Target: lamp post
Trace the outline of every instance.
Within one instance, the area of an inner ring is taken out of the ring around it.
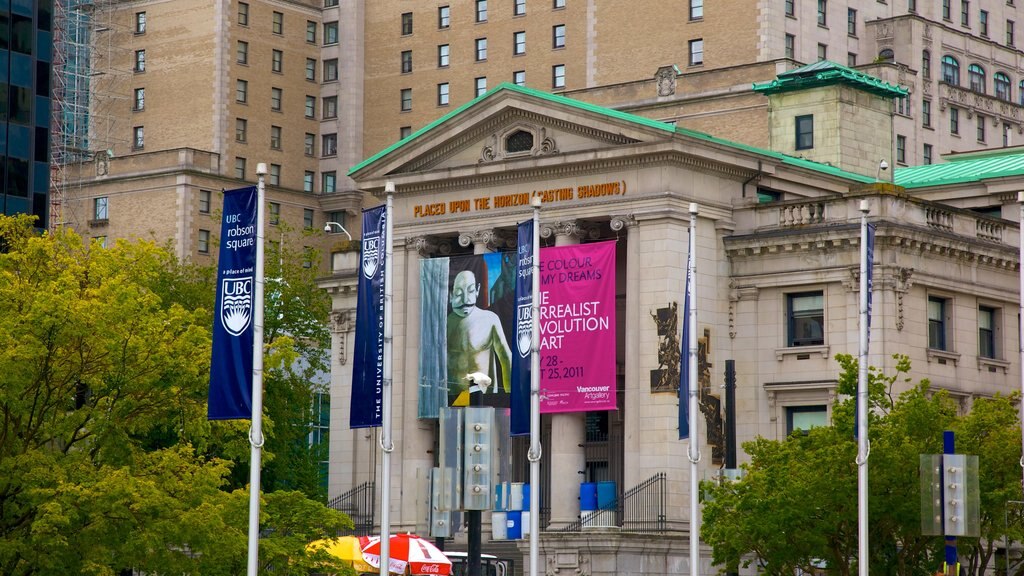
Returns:
[[[332,232],[334,227],[335,227],[345,234],[349,241],[352,241],[353,239],[351,235],[344,226],[337,222],[331,221],[325,222],[324,232],[328,234]]]

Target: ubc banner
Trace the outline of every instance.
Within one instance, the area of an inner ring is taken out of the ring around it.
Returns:
[[[516,260],[517,266],[515,293],[515,336],[513,340],[511,419],[510,431],[512,436],[528,435],[530,431],[530,413],[531,369],[533,296],[532,292],[533,272],[533,219],[519,223]]]
[[[384,307],[385,300],[384,279],[387,214],[385,205],[363,211],[361,250],[357,289],[357,312],[351,405],[350,410],[350,428],[378,427],[382,425],[383,389]]]
[[[452,407],[468,404],[467,374],[480,371],[490,376],[494,385],[484,394],[484,405],[509,408],[512,388],[513,349],[518,354],[519,327],[516,297],[517,253],[507,252],[421,260],[421,317],[419,418],[436,418],[443,402]],[[616,409],[615,362],[615,242],[605,242],[582,245],[544,248],[540,255],[539,327],[541,413]]]
[[[252,378],[254,334],[253,327],[258,205],[258,194],[256,185],[224,192],[224,199],[218,267],[208,406],[208,420],[249,419],[252,415]]]

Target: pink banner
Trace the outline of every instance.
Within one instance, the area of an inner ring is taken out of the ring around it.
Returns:
[[[540,389],[542,413],[553,413],[616,409],[615,241],[542,249],[540,261],[540,293],[539,297],[541,372]]]

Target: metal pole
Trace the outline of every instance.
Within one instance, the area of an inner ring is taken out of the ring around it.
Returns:
[[[688,321],[688,366],[690,387],[688,391],[689,413],[689,441],[688,456],[690,465],[690,575],[695,576],[700,575],[700,555],[699,546],[701,521],[700,517],[698,465],[700,458],[697,417],[699,413],[698,396],[697,361],[698,342],[697,333],[697,289],[696,266],[697,216],[700,210],[696,203],[689,203],[690,219],[687,274],[690,279],[688,286],[690,307]]]
[[[532,311],[530,415],[530,446],[528,454],[530,465],[530,490],[529,576],[539,576],[540,477],[541,446],[540,427],[540,376],[539,292],[540,288],[539,275],[540,249],[540,198],[535,196],[530,202],[533,208],[532,269],[531,309]]]
[[[1020,383],[1022,395],[1024,395],[1024,192],[1018,192],[1018,201],[1020,204],[1019,250],[1019,300],[1020,302],[1019,317],[1023,320],[1019,322],[1019,355],[1021,362],[1019,365],[1021,382]],[[1020,403],[1020,412],[1022,447],[1022,456],[1020,462],[1022,469],[1024,473],[1024,398]],[[1024,488],[1024,477],[1022,477],[1022,488]]]
[[[482,511],[478,509],[466,510],[468,529],[468,548],[467,552],[468,576],[482,576]],[[483,384],[474,379],[470,381],[469,396],[469,406],[478,407],[483,405]],[[470,435],[469,427],[467,422],[465,434]],[[465,466],[469,466],[467,461]]]
[[[264,232],[265,176],[268,168],[265,163],[257,163],[258,182],[257,187],[257,229],[254,296],[253,309],[253,336],[252,408],[250,436],[251,455],[250,460],[250,489],[247,576],[256,576],[258,571],[259,527],[260,494],[261,480],[261,452],[263,444],[262,421],[263,344],[264,318]]]
[[[726,419],[725,428],[725,467],[729,470],[737,470],[736,427],[735,393],[736,381],[735,360],[729,358],[725,363],[725,400],[726,406],[725,415]],[[726,576],[734,576],[738,575],[738,558],[730,558],[726,566]]]
[[[383,353],[382,428],[380,443],[382,451],[381,516],[380,549],[380,576],[388,576],[390,557],[390,502],[391,480],[391,454],[394,448],[392,441],[392,379],[393,317],[392,310],[393,288],[392,278],[393,260],[393,196],[395,189],[394,183],[389,181],[385,185],[386,199],[385,222],[385,236],[384,286],[385,298],[384,302]]]
[[[867,263],[868,249],[867,245],[868,229],[867,215],[869,211],[868,200],[861,200],[859,207],[861,214],[860,260],[859,337],[859,354],[857,404],[857,420],[856,424],[858,443],[858,454],[856,460],[858,471],[858,576],[868,576],[868,468],[867,464],[869,453],[868,430],[868,341],[868,276]]]

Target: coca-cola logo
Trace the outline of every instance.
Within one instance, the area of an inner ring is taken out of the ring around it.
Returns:
[[[440,574],[440,564],[424,564],[421,568],[421,572],[424,574]]]

